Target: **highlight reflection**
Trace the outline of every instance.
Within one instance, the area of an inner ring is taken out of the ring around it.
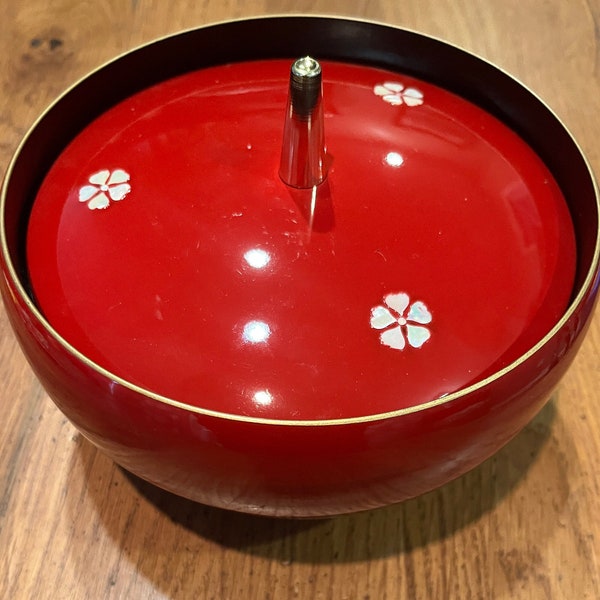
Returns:
[[[271,259],[270,254],[266,251],[262,249],[258,248],[252,248],[244,253],[244,258],[248,265],[256,269],[261,269],[268,265]]]
[[[400,167],[404,163],[404,159],[400,153],[396,152],[389,152],[385,157],[385,162],[390,166],[396,168]]]
[[[267,390],[260,390],[254,393],[253,399],[255,403],[262,406],[266,406],[272,403],[273,399],[271,393]]]
[[[270,327],[267,323],[256,320],[245,323],[242,336],[245,342],[252,343],[263,343],[267,341],[271,333]]]

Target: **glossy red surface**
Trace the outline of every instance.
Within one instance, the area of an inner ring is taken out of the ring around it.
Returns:
[[[374,415],[430,402],[463,388],[511,363],[538,342],[562,316],[571,294],[576,259],[573,229],[562,194],[544,164],[513,132],[479,108],[429,83],[369,67],[323,62],[325,131],[330,166],[327,180],[313,192],[291,189],[277,177],[290,60],[274,60],[209,68],[161,84],[124,101],[87,127],[58,159],[42,185],[31,214],[26,254],[36,300],[52,326],[80,352],[112,373],[153,392],[204,409],[259,418],[317,420]]]
[[[14,331],[37,376],[58,407],[86,437],[124,468],[179,495],[224,508],[277,516],[323,516],[372,508],[422,494],[471,469],[496,451],[523,427],[545,403],[573,359],[584,336],[600,283],[597,190],[584,157],[555,116],[523,87],[487,63],[436,40],[391,27],[340,19],[280,17],[221,24],[163,39],[116,60],[89,76],[51,107],[27,137],[8,169],[0,196],[0,290]],[[468,97],[487,100],[543,152],[565,193],[577,235],[577,257],[562,196],[541,162],[514,134],[474,106],[423,82],[371,68],[325,63],[325,113],[330,162],[329,178],[315,197],[286,188],[276,176],[289,60],[206,69],[130,98],[89,126],[63,154],[63,143],[105,109],[106,93],[113,99],[172,76],[194,49],[205,48],[216,65],[246,40],[260,56],[281,56],[280,50],[310,40],[338,57],[384,54],[393,65],[410,64],[438,81],[450,71]],[[141,382],[190,402],[186,405],[132,385]],[[28,269],[50,327],[29,294]],[[269,324],[268,338],[258,342],[263,327],[243,328],[253,321]],[[578,269],[570,304],[562,311],[570,290],[574,258]],[[82,352],[110,370],[100,368],[58,336],[53,326]],[[55,158],[59,159],[40,190],[37,184]],[[27,266],[23,223],[30,221]],[[460,387],[489,374],[488,378],[469,388]],[[438,399],[447,388],[461,391]]]

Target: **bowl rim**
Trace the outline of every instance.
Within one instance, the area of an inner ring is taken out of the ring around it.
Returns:
[[[295,426],[329,426],[367,423],[385,420],[421,412],[437,407],[452,403],[494,383],[519,367],[550,342],[589,298],[594,303],[600,277],[599,265],[600,261],[600,199],[598,187],[588,160],[568,128],[544,101],[519,80],[488,60],[455,44],[428,34],[378,21],[333,15],[284,14],[218,21],[168,34],[136,46],[106,61],[79,78],[52,101],[33,123],[20,141],[9,162],[0,191],[0,258],[10,279],[7,283],[18,294],[18,301],[24,305],[42,329],[71,356],[98,375],[147,399],[159,402],[185,411],[219,419],[268,425]],[[411,34],[456,50],[509,79],[536,102],[539,108],[544,108],[570,139],[576,151],[578,159],[582,161],[594,194],[597,226],[591,262],[577,293],[572,299],[561,317],[555,324],[537,343],[511,363],[483,379],[453,392],[426,402],[396,410],[359,416],[324,419],[288,419],[268,418],[224,412],[205,408],[167,397],[128,381],[91,360],[73,346],[56,331],[43,315],[28,292],[15,266],[7,240],[6,215],[7,192],[15,167],[33,135],[42,125],[44,120],[61,102],[95,74],[107,69],[125,58],[150,47],[189,34],[195,34],[214,27],[220,27],[243,23],[274,22],[282,19],[290,21],[299,19],[369,25]]]

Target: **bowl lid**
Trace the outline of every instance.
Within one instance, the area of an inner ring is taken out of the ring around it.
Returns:
[[[202,69],[164,82],[128,98],[91,123],[58,158],[42,184],[30,215],[26,258],[35,299],[49,322],[67,341],[94,362],[118,376],[155,393],[210,410],[264,418],[318,420],[368,416],[426,403],[461,389],[508,365],[539,341],[562,315],[571,295],[575,266],[575,243],[569,212],[557,183],[541,160],[514,132],[477,106],[435,85],[410,76],[363,65],[323,61],[323,120],[327,147],[324,182],[304,189],[286,184],[279,175],[290,61],[277,59],[235,63]]]

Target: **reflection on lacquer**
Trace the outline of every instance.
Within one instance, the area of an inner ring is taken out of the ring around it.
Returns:
[[[259,248],[252,248],[244,253],[244,259],[249,266],[256,269],[262,269],[268,265],[271,259],[271,257],[269,253],[263,249]]]
[[[271,330],[268,324],[262,321],[256,320],[248,321],[244,326],[242,336],[244,341],[252,344],[263,343],[267,341],[271,334]]]
[[[259,390],[254,393],[253,399],[255,404],[262,406],[267,406],[271,404],[273,400],[272,394],[267,390]]]
[[[393,168],[397,168],[403,165],[404,159],[400,153],[392,151],[387,154],[384,159],[385,163]]]

